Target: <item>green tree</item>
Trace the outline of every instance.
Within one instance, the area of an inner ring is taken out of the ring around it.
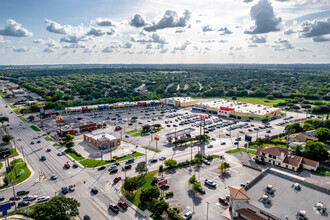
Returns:
[[[310,159],[318,161],[324,161],[329,159],[329,153],[327,149],[323,143],[322,142],[314,141],[307,141],[306,144],[305,149],[303,153],[303,156]]]
[[[72,141],[74,139],[74,135],[68,134],[66,134],[65,137],[65,141],[68,142]]]
[[[193,184],[197,181],[195,175],[193,175],[189,178],[188,182],[191,184]]]
[[[169,204],[162,198],[159,200],[155,201],[154,206],[156,210],[159,214],[161,214],[169,208]]]
[[[159,172],[163,172],[163,165],[160,165],[159,168]]]
[[[177,165],[177,161],[172,159],[168,159],[170,160],[166,160],[164,163],[167,167],[171,168],[175,168]]]
[[[9,118],[4,116],[2,117],[0,117],[0,121],[2,124],[3,127],[4,122],[9,122]]]
[[[294,123],[292,124],[286,125],[285,129],[285,133],[288,134],[292,134],[297,133],[303,131],[303,129],[300,125],[300,123]]]
[[[319,138],[320,141],[325,141],[330,140],[330,132],[329,128],[319,128],[316,130],[315,137]]]
[[[150,186],[141,190],[140,199],[141,201],[146,202],[150,202],[154,199],[158,198],[160,195],[160,191],[158,187],[156,186]]]
[[[229,167],[230,169],[230,164],[226,162],[221,162],[218,168],[219,169],[220,169],[223,174]]]
[[[68,148],[72,148],[74,146],[74,142],[73,141],[69,141],[65,143],[65,146]]]
[[[200,182],[196,180],[193,184],[193,188],[195,191],[199,191],[202,187]]]
[[[264,118],[261,119],[262,123],[266,123],[270,120],[269,119],[268,117]]]
[[[148,124],[147,124],[143,126],[142,129],[143,132],[150,132],[151,126]]]
[[[273,100],[274,98],[274,96],[272,95],[268,95],[267,94],[266,99]]]
[[[12,139],[14,138],[10,135],[5,135],[2,137],[2,141],[6,144],[9,144],[11,139]]]
[[[32,115],[31,115],[27,118],[29,122],[36,120],[34,119],[36,118]]]
[[[302,151],[303,149],[301,145],[295,145],[297,146],[292,146],[291,149],[291,153],[298,156],[302,156]]]
[[[138,178],[136,177],[131,177],[133,178],[127,177],[126,177],[123,185],[124,189],[128,191],[133,191],[137,189],[138,185]]]
[[[263,141],[262,143],[262,138],[258,137],[256,141],[255,142],[256,146],[258,146],[258,148],[262,147]]]
[[[137,164],[136,169],[135,167],[136,172],[140,173],[140,174],[145,172],[145,174],[148,170],[146,162],[141,162]]]
[[[64,220],[68,220],[75,216],[79,215],[79,211],[78,208],[81,204],[75,199],[63,196],[56,196],[49,200],[48,202],[36,205],[32,213],[32,217],[36,220],[57,220],[59,219]]]

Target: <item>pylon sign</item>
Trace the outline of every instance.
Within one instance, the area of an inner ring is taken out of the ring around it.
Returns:
[[[203,115],[199,115],[200,118],[205,120],[206,118],[207,120],[207,116]]]
[[[159,136],[160,135],[156,134],[155,133],[154,138],[157,142],[159,140]]]
[[[59,116],[56,116],[56,123],[62,123],[63,122],[63,118],[60,114]]]

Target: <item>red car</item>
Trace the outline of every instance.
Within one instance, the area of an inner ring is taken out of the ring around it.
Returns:
[[[116,183],[120,181],[121,179],[121,177],[119,176],[114,179],[114,183]]]
[[[228,202],[225,198],[219,197],[219,202],[223,203],[224,205],[228,205]]]
[[[14,127],[10,127],[11,131],[13,128]]]
[[[124,209],[127,209],[128,207],[126,203],[127,202],[121,201],[119,201],[118,203],[118,207],[119,206]]]
[[[66,163],[65,165],[64,163],[64,167],[68,169],[70,168],[70,164]]]

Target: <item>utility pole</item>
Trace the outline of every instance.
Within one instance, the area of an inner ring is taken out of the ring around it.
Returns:
[[[208,220],[208,210],[209,202],[205,202],[207,203],[207,213],[206,220]]]
[[[7,160],[7,167],[6,172],[8,172],[9,166],[9,162],[8,155],[5,160],[6,162]],[[15,183],[14,182],[13,187],[13,193],[14,199],[16,195],[15,190],[15,185],[14,187]],[[7,179],[8,185],[8,187],[11,182],[9,180],[9,175],[7,175]],[[17,210],[16,201],[16,199],[13,200],[16,202],[14,203],[15,207],[15,211]],[[16,178],[16,170],[14,166],[15,172],[15,180]]]
[[[147,151],[148,147],[145,147],[145,154],[146,164],[147,162]]]

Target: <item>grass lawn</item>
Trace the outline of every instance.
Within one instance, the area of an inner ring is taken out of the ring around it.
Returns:
[[[238,148],[230,150],[229,150],[224,153],[231,153],[242,152],[246,152],[246,149],[244,148]],[[248,153],[253,154],[255,154],[256,150],[249,149],[248,152]]]
[[[142,133],[143,132],[138,132],[131,135],[135,137],[137,136],[140,136]]]
[[[325,167],[320,167],[313,173],[315,174],[323,176],[330,176],[330,169],[324,168]]]
[[[53,146],[61,146],[57,143],[54,143]]]
[[[16,107],[11,104],[8,106],[12,109],[16,109],[18,107]]]
[[[4,163],[0,163],[0,170],[2,168],[3,164]]]
[[[142,147],[145,149],[146,149],[150,151],[157,152],[161,152],[161,150],[157,150],[152,148]]]
[[[73,153],[68,153],[71,157],[78,161],[80,161],[78,162],[84,166],[86,165],[86,167],[91,168],[99,166],[106,165],[112,163],[110,160],[100,160],[88,159],[84,159],[84,157],[81,157]],[[122,157],[117,159],[115,162],[123,161],[129,159],[133,157],[139,157],[144,155],[144,154],[137,152],[136,152],[128,156]],[[66,153],[66,150],[65,151]]]
[[[17,149],[12,148],[10,149],[10,153],[9,157],[19,156],[18,155],[20,154],[15,150]]]
[[[286,144],[282,144],[272,143],[273,144],[266,143],[262,143],[262,146],[260,147],[264,148],[270,145],[272,145],[283,148],[285,148],[288,146]],[[257,149],[260,148],[256,145],[249,145],[249,148]]]
[[[10,162],[10,167],[12,171],[8,174],[7,174],[9,178],[9,181],[14,183],[15,184],[21,183],[22,182],[28,178],[31,174],[31,172],[26,165],[26,163],[22,161],[24,160],[20,158]],[[2,188],[6,188],[9,186],[6,184],[1,187]],[[7,179],[6,176],[5,179]],[[15,171],[16,169],[16,173]]]
[[[23,121],[26,122],[28,120],[23,117],[24,116],[19,115],[18,117]]]
[[[41,131],[39,128],[33,125],[31,126],[30,127],[35,131]]]
[[[131,134],[141,130],[142,129],[135,129],[130,131],[124,132],[127,134]]]
[[[157,170],[145,174],[147,175],[143,178],[139,178],[138,184],[138,188],[136,192],[130,195],[129,196],[127,192],[125,192],[124,188],[122,188],[123,192],[128,200],[138,207],[142,210],[144,210],[147,208],[151,211],[145,204],[141,203],[140,197],[141,191],[141,190],[151,186],[151,180],[154,175],[159,171]],[[139,176],[141,176],[140,174]]]
[[[48,136],[47,136],[44,138],[48,141],[53,141],[51,140],[53,139]]]
[[[5,131],[3,132],[7,132],[7,128],[4,124],[2,127],[2,129]]]

